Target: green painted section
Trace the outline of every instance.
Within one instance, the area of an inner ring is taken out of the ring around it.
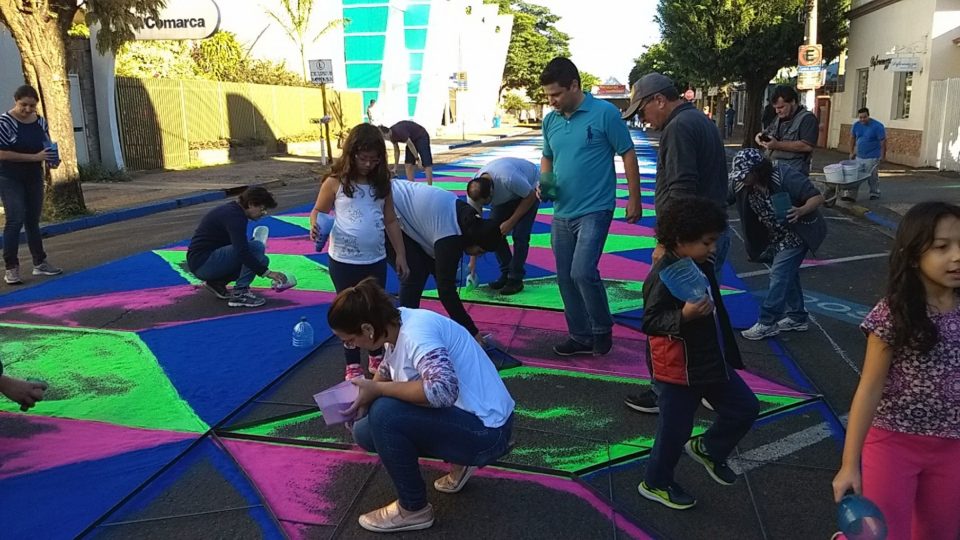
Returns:
[[[189,270],[186,263],[186,251],[164,250],[155,250],[154,254],[162,258],[189,283],[195,285],[200,285],[202,281],[194,276]]]
[[[380,84],[382,69],[382,64],[348,64],[346,66],[346,72],[347,84],[349,88],[379,88]]]
[[[385,40],[385,35],[374,35],[354,36],[348,35],[344,37],[345,55],[346,62],[357,61],[382,61],[384,56]],[[350,66],[349,63],[347,67],[360,67],[358,66]]]
[[[427,26],[429,22],[430,8],[430,4],[411,4],[413,5],[408,5],[404,14],[404,26]]]
[[[322,414],[319,410],[302,416],[272,421],[267,421],[262,424],[238,430],[231,430],[233,433],[287,439],[328,443],[340,443],[347,442],[348,437],[338,437],[322,436],[312,433],[316,431],[316,421],[322,418]]]
[[[294,225],[298,226],[302,228],[306,231],[310,231],[310,223],[309,216],[282,216],[271,216],[275,219]]]
[[[422,71],[423,62],[424,58],[424,53],[420,52],[410,52],[409,55],[410,62],[409,63],[409,67],[410,71],[415,72]]]
[[[5,374],[20,378],[45,380],[50,386],[44,398],[30,413],[47,416],[104,422],[140,428],[202,433],[209,428],[181,397],[160,366],[155,356],[135,333],[101,330],[0,324],[0,355],[6,366]],[[18,410],[18,405],[5,399],[0,401],[0,411],[13,412]]]
[[[471,179],[476,176],[476,172],[456,171],[444,171],[442,172],[435,172],[433,176],[447,176],[463,178]],[[435,182],[434,185],[439,185],[440,183]],[[444,189],[450,189],[452,188],[444,187]],[[456,184],[459,185],[464,185],[462,184]]]
[[[646,236],[634,236],[614,234],[610,234],[607,238],[603,251],[605,253],[611,253],[641,249],[652,249],[656,247],[656,242],[655,238]],[[545,248],[550,248],[550,233],[540,233],[531,235],[530,243],[531,247]]]
[[[464,289],[460,289],[460,297],[465,301],[488,303],[509,306],[548,309],[562,311],[563,306],[555,276],[524,280],[525,288],[521,294],[506,296],[484,286],[478,287],[469,293]],[[642,293],[642,281],[634,281],[604,280],[612,313],[620,313],[641,308],[643,304]],[[424,292],[423,297],[428,298],[438,298],[437,291],[433,289]]]
[[[406,48],[410,50],[421,50],[425,49],[427,34],[427,29],[407,29],[404,31],[405,43]]]
[[[624,376],[600,374],[539,367],[522,366],[515,368],[499,372],[503,380],[513,379],[532,379],[537,377],[550,376],[565,377],[582,379],[594,381],[643,386],[649,386],[648,380]]]
[[[626,218],[626,208],[615,208],[613,218]],[[652,209],[643,208],[642,211],[642,217],[655,217],[656,215],[655,211]],[[538,213],[542,215],[553,215],[555,210],[551,207],[547,208],[541,208]]]
[[[433,186],[449,191],[464,191],[466,188],[467,180],[457,181],[438,181],[434,180]],[[435,174],[435,177],[440,176],[440,175]]]
[[[570,417],[581,418],[585,416],[587,412],[569,407],[559,407],[543,410],[533,410],[527,409],[517,406],[513,411],[519,416],[530,418],[537,420],[548,420],[570,418]]]
[[[336,292],[326,267],[320,263],[301,255],[281,254],[268,254],[271,269],[294,275],[297,280],[296,288],[300,290],[330,292]],[[176,270],[183,272],[186,264],[186,251],[167,251],[159,250],[154,253],[162,258]],[[268,278],[256,277],[252,283],[251,287],[267,289],[271,287],[272,283]],[[286,216],[284,220],[291,219],[301,219],[307,222],[304,227],[309,227],[309,218],[304,218]],[[192,283],[198,284],[202,282],[188,274]]]
[[[344,26],[344,34],[386,32],[389,9],[386,5],[381,7],[343,8],[344,18],[349,19],[349,23]]]

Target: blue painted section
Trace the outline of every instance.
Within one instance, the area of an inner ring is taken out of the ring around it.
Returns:
[[[300,307],[271,311],[254,311],[248,315],[231,317],[138,332],[141,339],[148,345],[166,374],[180,394],[207,424],[214,426],[311,351],[293,348],[291,342],[292,329],[301,316],[306,316],[314,329],[316,347],[332,334],[326,324],[327,305],[306,308]]]
[[[222,199],[226,198],[226,191],[213,191],[190,196],[153,203],[145,205],[106,213],[48,225],[41,228],[41,236],[48,237],[113,223],[142,217],[165,211]],[[21,243],[25,241],[25,234],[21,234]],[[0,249],[3,245],[3,241],[0,237]]]
[[[124,497],[184,451],[193,442],[188,440],[127,453],[104,459],[82,462],[0,480],[0,508],[2,512],[3,537],[8,538],[74,538],[107,512]]]
[[[805,308],[810,312],[832,318],[832,319],[859,326],[870,311],[872,307],[836,297],[817,291],[804,290],[804,300]],[[765,296],[766,290],[752,291],[752,296],[761,299]]]
[[[104,522],[106,524],[138,519],[143,511],[158,499],[164,496],[168,490],[195,467],[212,465],[219,475],[218,480],[225,480],[236,489],[247,505],[264,505],[264,508],[253,508],[246,511],[249,517],[260,526],[260,538],[271,538],[280,539],[285,538],[279,526],[266,508],[266,503],[260,497],[256,488],[225,450],[208,437],[192,448],[171,467],[115,512]],[[105,532],[111,529],[106,526],[101,526],[98,531]],[[198,503],[198,507],[208,509],[210,505]]]
[[[0,295],[0,308],[24,303],[83,296],[182,285],[187,284],[186,280],[163,259],[152,252],[144,252],[90,269],[66,275],[38,286],[27,288],[6,294]]]
[[[864,213],[864,217],[875,223],[893,231],[896,231],[898,227],[897,223],[882,216],[873,212],[868,211]]]

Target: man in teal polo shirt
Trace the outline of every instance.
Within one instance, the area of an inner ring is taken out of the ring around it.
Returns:
[[[586,354],[605,355],[612,347],[612,319],[605,289],[597,267],[613,216],[616,198],[615,154],[622,156],[630,195],[625,217],[628,223],[635,223],[641,216],[640,181],[639,167],[631,137],[615,105],[595,99],[581,90],[579,71],[569,59],[558,57],[549,62],[539,78],[553,111],[542,120],[543,154],[541,158],[541,174],[554,173],[556,189],[551,236],[551,242],[556,261],[559,288],[570,336],[564,343],[554,346],[554,353],[563,356]]]

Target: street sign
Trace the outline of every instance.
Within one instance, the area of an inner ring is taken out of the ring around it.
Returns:
[[[133,30],[134,40],[198,40],[208,38],[218,30],[220,23],[220,11],[218,5],[212,0],[167,0],[159,10],[159,16],[155,18],[150,16],[138,17],[140,27]]]
[[[798,73],[810,72],[814,73],[818,73],[822,68],[822,66],[818,64],[819,65],[803,66],[797,66]]]
[[[314,59],[308,61],[310,77],[311,83],[330,84],[334,83],[333,66],[332,59]]]
[[[825,70],[814,72],[799,72],[797,79],[797,90],[816,90],[824,85]]]
[[[800,45],[798,53],[798,65],[803,66],[810,66],[822,64],[822,44],[816,44],[812,45],[809,44],[805,45]]]
[[[898,57],[890,59],[889,67],[887,68],[894,72],[917,72],[921,71],[921,61],[919,57]]]

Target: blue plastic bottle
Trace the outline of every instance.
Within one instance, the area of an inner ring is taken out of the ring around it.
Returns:
[[[313,346],[314,342],[314,332],[312,327],[305,316],[300,318],[300,322],[295,325],[292,336],[292,345],[296,348],[309,348]]]
[[[857,495],[847,495],[842,498],[838,510],[838,527],[848,540],[884,540],[887,536],[887,527],[882,513],[874,503],[864,497]]]

